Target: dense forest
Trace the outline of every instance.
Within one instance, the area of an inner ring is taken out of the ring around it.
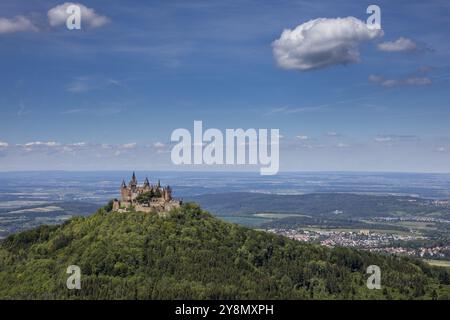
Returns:
[[[432,267],[418,261],[399,257],[378,255],[345,248],[331,249],[312,244],[304,244],[279,236],[224,222],[204,211],[194,204],[186,204],[164,216],[134,212],[123,213],[109,212],[107,207],[88,217],[76,217],[59,226],[44,226],[10,236],[0,244],[0,299],[450,299],[450,278],[448,269]],[[366,269],[370,264],[381,267],[381,290],[369,290],[366,286]],[[68,265],[78,265],[81,269],[81,290],[69,290],[66,286]]]

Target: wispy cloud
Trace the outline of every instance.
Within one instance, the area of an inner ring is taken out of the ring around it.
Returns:
[[[390,52],[413,52],[418,50],[418,47],[416,43],[410,39],[403,37],[401,37],[394,41],[389,41],[378,44],[377,48],[381,51]]]
[[[137,143],[133,142],[132,143],[128,143],[121,145],[122,148],[127,149],[133,149],[137,147]]]
[[[278,114],[282,114],[287,115],[300,113],[304,112],[315,111],[322,109],[327,106],[329,105],[327,104],[325,105],[318,106],[312,107],[284,107],[274,108],[268,111],[264,114],[266,116]]]
[[[72,82],[67,85],[66,90],[73,93],[82,93],[91,91],[105,88],[110,86],[121,87],[126,87],[118,80],[106,77],[93,75],[88,76],[80,76],[75,78]]]
[[[37,31],[38,29],[29,18],[28,18],[24,16],[20,15],[13,18],[4,18],[0,17],[0,34],[5,34],[10,33],[30,31]]]
[[[167,146],[163,143],[161,142],[157,142],[152,145],[156,148],[163,148]]]
[[[374,75],[370,75],[369,77],[369,81],[373,83],[378,84],[384,87],[391,88],[391,87],[404,86],[425,86],[430,85],[432,84],[432,80],[428,77],[410,76],[411,77],[393,79],[387,78],[383,76]]]
[[[55,141],[50,141],[46,142],[40,141],[35,141],[33,142],[29,142],[22,145],[25,147],[43,146],[48,147],[56,147],[61,145],[61,144]]]
[[[339,137],[343,136],[339,133],[332,131],[331,132],[327,132],[327,133],[326,135],[330,137]]]
[[[335,146],[338,148],[349,148],[350,146],[349,144],[341,142],[340,142]]]
[[[119,114],[125,111],[126,109],[125,107],[121,106],[112,106],[108,107],[102,107],[82,108],[78,108],[68,109],[61,112],[62,115],[88,115],[103,116]]]
[[[419,137],[415,135],[400,135],[393,134],[389,135],[379,135],[374,138],[374,141],[380,143],[385,143],[397,141],[414,141],[419,139]]]

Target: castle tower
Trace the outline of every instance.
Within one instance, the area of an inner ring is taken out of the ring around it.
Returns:
[[[132,177],[132,178],[129,184],[130,189],[133,191],[137,188],[138,182],[134,171]]]
[[[165,187],[167,188],[163,188],[163,196],[165,201],[171,201],[172,199],[172,191],[170,187],[170,186]]]
[[[128,201],[129,201],[129,191],[124,180],[122,181],[121,190],[121,201],[125,202]]]

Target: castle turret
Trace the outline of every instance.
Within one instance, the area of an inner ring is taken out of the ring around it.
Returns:
[[[170,187],[171,186],[168,186],[163,189],[163,196],[165,201],[171,201],[172,197],[172,191]]]
[[[120,193],[121,191],[121,201],[129,201],[130,199],[129,189],[128,188],[124,180],[122,182]]]
[[[135,190],[137,188],[138,182],[134,171],[132,177],[132,178],[129,184],[129,187],[133,190]]]

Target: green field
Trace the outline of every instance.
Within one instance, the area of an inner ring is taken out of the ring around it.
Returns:
[[[427,259],[423,261],[425,261],[429,264],[433,266],[445,267],[450,268],[450,261],[442,260],[435,260]]]

